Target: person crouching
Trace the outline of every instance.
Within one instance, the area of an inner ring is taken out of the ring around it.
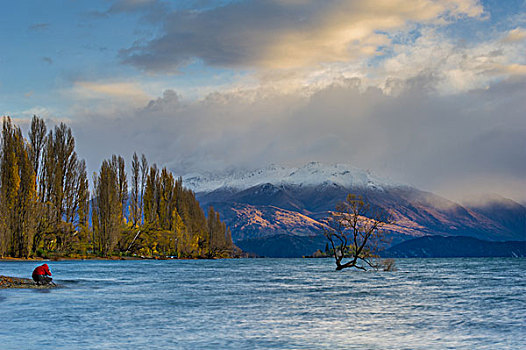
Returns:
[[[44,264],[34,269],[32,276],[33,280],[39,285],[44,284],[48,284],[52,282],[52,278],[50,276],[52,275],[47,264]]]

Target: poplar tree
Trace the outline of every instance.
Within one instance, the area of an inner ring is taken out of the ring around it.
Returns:
[[[1,230],[0,237],[0,255],[8,254],[15,257],[29,257],[32,250],[32,242],[36,226],[35,214],[36,202],[36,183],[34,170],[29,155],[29,147],[25,142],[20,129],[13,125],[9,117],[3,118],[0,175],[0,204],[1,208],[0,221]]]
[[[81,252],[85,254],[89,236],[89,219],[90,201],[89,182],[87,177],[87,173],[85,161],[83,160],[79,162],[78,171],[78,179],[76,192],[77,196],[77,201],[78,205],[77,212],[77,216],[78,220],[77,225],[77,229],[79,236],[79,243]]]
[[[144,254],[176,255],[180,257],[206,257],[227,256],[232,250],[231,235],[225,224],[220,221],[219,215],[211,207],[207,219],[193,192],[183,187],[181,178],[175,179],[172,173],[165,168],[159,171],[155,164],[149,167],[144,153],[140,160],[136,153],[132,156],[131,197],[128,203],[128,183],[124,159],[116,154],[103,162],[98,173],[93,173],[93,191],[91,201],[85,161],[79,159],[75,150],[75,141],[71,129],[62,123],[48,132],[43,120],[34,115],[31,123],[28,141],[24,140],[20,128],[14,125],[9,117],[4,118],[2,125],[0,155],[0,256],[28,257],[35,252],[46,254],[52,251],[68,254],[75,252],[86,253],[89,241],[93,251],[105,256],[111,255],[116,249],[122,252],[129,252],[131,248]],[[128,204],[130,228],[125,227]],[[91,208],[91,233],[89,222]]]
[[[158,206],[159,202],[158,193],[158,170],[155,164],[150,167],[148,175],[146,179],[146,183],[143,196],[144,224],[156,225],[158,222]]]
[[[174,215],[176,211],[175,204],[175,180],[172,174],[165,168],[163,168],[160,175],[159,184],[159,203],[158,214],[160,223],[160,227],[164,230],[173,230],[174,226]]]
[[[212,257],[221,257],[228,256],[232,253],[233,249],[233,245],[230,230],[227,228],[225,223],[221,222],[219,213],[215,212],[214,208],[210,205],[207,218],[207,225],[209,241],[208,240],[209,248],[209,255]]]
[[[40,179],[40,196],[45,205],[47,217],[42,217],[42,220],[46,220],[54,232],[58,249],[64,251],[69,250],[74,238],[76,228],[74,223],[78,217],[79,201],[80,200],[78,190],[81,182],[87,181],[80,162],[75,151],[75,141],[71,129],[62,122],[47,134],[42,158],[43,164]]]
[[[73,189],[71,182],[72,172],[76,168],[72,165],[78,160],[74,150],[75,146],[75,142],[71,130],[63,122],[60,125],[55,127],[54,130],[49,132],[44,150],[44,164],[42,176],[40,183],[41,183],[43,199],[53,204],[55,210],[54,215],[55,224],[61,221],[66,210],[64,203],[65,192]]]
[[[121,202],[120,198],[118,173],[117,169],[113,166],[111,161],[104,160],[102,164],[98,175],[94,175],[94,188],[93,209],[92,219],[93,225],[95,246],[99,253],[104,256],[110,255],[119,237],[122,215]]]
[[[112,158],[111,165],[115,172],[116,172],[117,178],[118,193],[119,201],[121,205],[121,214],[120,221],[124,223],[124,219],[126,216],[126,210],[128,198],[128,192],[127,175],[125,169],[125,162],[122,156],[113,155]]]
[[[32,119],[30,128],[29,132],[30,150],[29,154],[32,162],[35,174],[38,180],[42,153],[46,142],[46,138],[47,128],[44,120],[34,115]]]
[[[146,184],[146,180],[148,175],[149,166],[148,168],[148,162],[145,155],[143,154],[142,154],[140,167],[141,175],[141,181],[140,200],[140,204],[139,206],[140,210],[139,217],[139,221],[144,222],[144,192]]]
[[[131,174],[131,196],[130,207],[129,220],[132,224],[135,228],[140,221],[140,209],[139,205],[140,185],[140,167],[139,158],[135,152],[133,155],[131,166],[132,171]]]

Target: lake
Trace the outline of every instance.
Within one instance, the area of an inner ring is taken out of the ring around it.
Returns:
[[[48,262],[56,282],[62,284],[63,288],[48,290],[0,290],[0,349],[334,349],[526,349],[526,259],[516,258],[469,259],[397,259],[397,272],[334,271],[334,262],[329,259],[270,259],[134,261],[70,261]],[[30,277],[32,269],[41,263],[1,261],[0,274],[21,277]]]

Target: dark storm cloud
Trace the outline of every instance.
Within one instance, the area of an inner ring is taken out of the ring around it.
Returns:
[[[303,7],[283,6],[273,1],[252,1],[250,2],[236,2],[204,11],[183,10],[170,13],[163,22],[163,34],[159,37],[144,44],[139,44],[120,52],[123,62],[131,64],[147,71],[159,72],[166,71],[174,71],[182,65],[189,63],[193,58],[200,58],[206,63],[211,65],[234,66],[254,63],[262,54],[262,50],[283,29],[308,17],[312,16],[313,8],[308,6]]]
[[[455,95],[441,96],[426,89],[430,77],[422,77],[402,84],[402,92],[396,96],[387,96],[377,88],[360,89],[358,80],[347,81],[321,90],[307,99],[298,95],[269,95],[263,98],[251,99],[241,94],[214,94],[199,102],[184,104],[173,91],[166,91],[163,97],[150,102],[146,107],[134,112],[110,116],[95,116],[84,120],[77,128],[79,147],[84,147],[90,158],[98,160],[110,156],[109,150],[129,156],[135,151],[146,153],[152,161],[166,165],[179,174],[195,171],[216,171],[236,167],[260,167],[270,163],[295,164],[315,160],[329,163],[336,162],[349,163],[429,190],[458,188],[471,179],[477,179],[481,186],[491,186],[490,181],[500,181],[499,186],[504,187],[508,181],[523,183],[526,172],[526,121],[523,108],[526,97],[526,80],[503,81],[489,88]],[[96,147],[87,135],[98,135]]]
[[[400,0],[395,3],[381,0],[360,1],[356,0],[335,1],[295,0],[254,0],[229,2],[210,7],[186,9],[182,8],[170,12],[159,21],[162,27],[158,36],[150,40],[143,41],[120,51],[122,61],[149,72],[174,72],[184,65],[199,59],[208,65],[227,67],[245,67],[290,69],[316,66],[322,63],[347,62],[366,57],[374,57],[377,53],[390,44],[389,33],[398,33],[406,30],[415,23],[437,25],[437,19],[448,16],[452,18],[458,16],[479,17],[483,9],[477,2],[469,0],[441,0],[435,1],[419,0],[416,5],[414,0]]]

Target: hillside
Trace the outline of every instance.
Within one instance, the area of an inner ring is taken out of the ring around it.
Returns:
[[[274,166],[249,172],[237,172],[221,175],[190,175],[183,177],[184,184],[194,191],[203,208],[213,206],[231,229],[234,242],[240,247],[260,255],[269,256],[282,256],[281,250],[288,244],[295,246],[296,256],[310,255],[313,247],[324,249],[324,239],[320,239],[323,217],[350,193],[360,194],[372,204],[390,210],[397,223],[387,228],[392,233],[393,245],[413,238],[431,235],[454,236],[467,236],[492,241],[526,240],[526,207],[508,199],[494,198],[464,206],[432,193],[384,179],[371,173],[345,165],[324,165],[320,163],[310,163],[300,168],[289,168]]]

